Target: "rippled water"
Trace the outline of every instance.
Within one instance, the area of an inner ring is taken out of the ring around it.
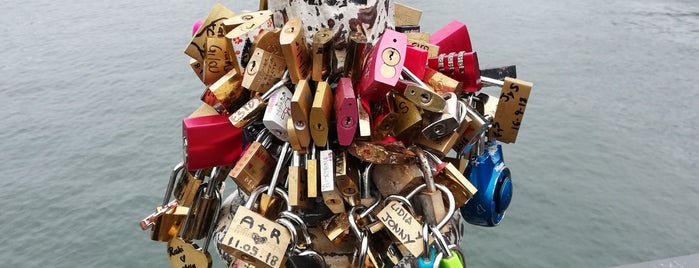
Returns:
[[[494,228],[468,226],[464,246],[469,267],[605,267],[699,252],[699,183],[696,178],[699,144],[695,137],[699,128],[698,96],[699,92],[699,2],[691,0],[551,1],[412,1],[404,2],[424,10],[423,29],[433,31],[455,18],[467,23],[482,66],[517,64],[519,77],[535,84],[517,144],[504,146],[506,164],[512,168],[515,185],[514,200],[502,225]],[[110,2],[77,0],[73,1],[0,1],[0,80],[0,169],[6,177],[0,181],[2,262],[4,267],[168,267],[163,244],[153,242],[135,224],[161,200],[170,167],[180,160],[181,119],[195,109],[202,87],[191,71],[183,53],[193,21],[205,16],[214,1],[131,1]],[[236,11],[256,8],[256,1],[221,1]]]

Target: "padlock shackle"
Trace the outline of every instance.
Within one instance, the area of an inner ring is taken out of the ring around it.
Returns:
[[[261,96],[261,99],[266,102],[267,102],[276,91],[284,86],[289,79],[289,74],[288,69],[287,69],[282,76],[281,80],[276,83],[267,91]]]
[[[175,182],[178,177],[178,173],[181,176],[186,175],[183,171],[185,166],[183,161],[182,161],[177,164],[176,164],[171,172],[168,185],[166,189],[165,197],[164,198],[162,204],[163,209],[170,201],[170,199],[174,190]]]
[[[212,238],[216,223],[218,222],[218,219],[220,215],[219,210],[221,209],[223,200],[222,202],[220,191],[216,190],[218,191],[215,191],[216,199],[217,199],[215,213],[209,227],[208,234],[206,238],[205,243],[203,248],[204,252],[208,252],[209,245]]]
[[[500,87],[504,86],[504,81],[487,77],[483,76],[480,76],[480,77],[483,87],[490,86],[500,86]]]
[[[198,208],[201,200],[201,196],[208,184],[206,183],[202,183],[197,190],[194,200],[190,208],[189,208],[187,216],[185,217],[185,221],[183,222],[178,235],[183,238],[182,232],[186,232],[189,228],[190,223],[190,219],[195,208]]]
[[[290,157],[286,157],[289,155],[290,149],[290,144],[289,142],[285,142],[281,150],[277,164],[274,171],[272,179],[269,185],[271,186],[267,189],[267,195],[272,196],[276,188],[281,171],[284,165],[286,165],[287,159],[288,161]],[[288,201],[288,195],[287,197],[286,201],[287,199]]]
[[[357,225],[355,216],[354,216],[358,209],[365,209],[367,208],[363,205],[359,205],[357,206],[353,206],[348,213],[348,221],[350,226],[350,230],[351,230],[355,237],[360,238],[363,234]]]
[[[296,214],[289,211],[282,211],[280,214],[280,218],[285,218],[289,220],[301,229],[301,233],[304,237],[305,243],[304,241],[304,245],[309,249],[312,244],[312,239],[308,231],[308,227],[307,226],[301,217]]]
[[[436,188],[434,179],[433,174],[431,171],[431,167],[429,163],[429,160],[425,157],[423,149],[418,146],[412,147],[412,151],[416,154],[420,169],[422,171],[424,180],[427,187],[427,192],[435,192]]]
[[[245,207],[251,210],[253,205],[257,200],[260,195],[261,194],[271,188],[269,185],[261,185],[251,192],[249,198],[246,202]],[[292,209],[288,202],[289,198],[288,194],[282,189],[278,187],[274,187],[273,190],[273,195],[275,193],[279,195],[285,200],[286,206],[286,211],[291,211]]]
[[[442,220],[436,225],[437,229],[442,229],[449,221],[453,216],[455,212],[456,207],[455,203],[456,203],[453,193],[444,185],[435,183],[436,188],[446,195],[449,203],[447,212]],[[410,192],[409,194],[404,197],[404,198],[409,200],[423,190],[427,188],[427,184],[421,184]]]
[[[363,199],[371,198],[371,193],[370,180],[369,178],[373,169],[374,164],[373,163],[369,163],[362,171],[360,175],[361,179],[361,184],[359,185],[363,186],[360,190],[360,198]]]
[[[309,256],[313,259],[320,264],[321,264],[321,268],[325,268],[328,267],[326,262],[325,261],[324,257],[317,252],[313,250],[305,250],[301,252],[296,255],[304,257]]]
[[[412,204],[409,200],[412,197],[406,197],[399,195],[388,195],[383,201],[383,206],[386,207],[390,201],[396,201],[402,203],[409,211],[411,215],[415,215],[415,213]],[[425,184],[422,184],[422,185],[424,189]]]
[[[293,253],[294,253],[294,249],[298,246],[298,235],[297,231],[295,227],[288,219],[284,218],[276,218],[275,222],[287,228],[290,233],[291,240],[289,245],[286,250],[286,255],[289,256]]]
[[[437,248],[439,251],[445,255],[442,257],[448,259],[452,257],[452,255],[450,251],[449,246],[441,232],[436,226],[430,226],[430,232],[435,239],[434,241]]]

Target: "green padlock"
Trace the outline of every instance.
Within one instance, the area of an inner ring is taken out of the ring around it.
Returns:
[[[439,229],[434,226],[430,226],[430,230],[432,234],[435,239],[435,243],[436,247],[440,250],[443,255],[439,263],[438,268],[461,268],[466,267],[461,250],[457,245],[448,245],[445,239],[439,231]]]

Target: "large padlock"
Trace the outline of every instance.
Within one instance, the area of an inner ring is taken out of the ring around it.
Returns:
[[[466,173],[470,181],[478,190],[471,200],[461,207],[461,212],[464,218],[467,222],[475,225],[488,226],[495,226],[499,224],[503,218],[512,198],[513,187],[510,169],[505,166],[502,150],[501,146],[492,141],[485,152],[480,151],[481,154],[475,158],[474,163],[467,168]]]
[[[510,78],[506,78],[502,86],[498,105],[489,135],[494,137],[495,139],[504,143],[515,143],[521,124],[527,103],[533,84],[522,80]]]
[[[362,76],[357,86],[357,91],[359,95],[370,100],[376,100],[384,97],[397,83],[404,65],[406,54],[405,55],[407,39],[406,35],[389,29],[387,29],[370,52],[365,63]]]
[[[230,225],[224,236],[222,244],[220,246],[222,250],[235,257],[258,267],[279,268],[285,261],[285,255],[289,246],[291,241],[291,237],[287,228],[272,220],[268,219],[257,213],[252,211],[254,205],[260,194],[267,190],[270,186],[260,186],[251,193],[250,197],[244,206],[238,208]],[[274,188],[274,193],[278,195],[283,199],[288,200],[286,193],[280,188]],[[287,212],[292,209],[287,203]]]
[[[303,25],[301,20],[299,17],[295,17],[288,20],[284,25],[280,34],[280,42],[285,61],[290,74],[291,80],[294,84],[297,84],[299,80],[309,77],[311,60],[310,57],[307,44],[305,40]]]
[[[396,239],[398,239],[409,252],[415,256],[421,255],[424,250],[421,237],[426,235],[422,233],[421,225],[415,217],[415,213],[411,204],[407,198],[399,195],[390,195],[383,201],[384,207],[382,210],[377,213],[377,217]]]
[[[273,157],[268,150],[272,144],[272,137],[268,130],[261,130],[255,141],[250,144],[241,158],[233,168],[229,174],[240,190],[248,194],[261,185],[269,183],[273,170],[269,168],[275,163]]]
[[[215,225],[219,207],[222,200],[220,200],[220,186],[230,170],[225,167],[216,167],[212,169],[212,173],[208,182],[202,185],[192,206],[186,222],[181,233],[181,237],[187,241],[205,238],[211,231],[212,226]]]
[[[226,32],[223,22],[226,19],[236,16],[235,12],[232,11],[224,6],[223,4],[217,3],[212,8],[201,25],[193,35],[191,42],[188,43],[184,53],[198,61],[203,63],[206,52],[205,49],[206,37],[224,37]]]
[[[218,166],[232,165],[241,157],[243,141],[243,133],[241,129],[231,124],[228,114],[217,115],[188,118],[183,119],[183,137],[184,157],[187,170],[194,170],[208,168]]]
[[[206,52],[204,59],[203,80],[204,84],[208,85],[212,84],[231,71],[235,69],[237,74],[240,74],[240,69],[237,60],[234,56],[234,54],[230,39],[223,37],[208,37],[206,40],[206,44],[205,48]]]

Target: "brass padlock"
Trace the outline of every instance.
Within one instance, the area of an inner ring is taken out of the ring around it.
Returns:
[[[360,204],[359,187],[358,188],[359,180],[359,175],[355,159],[348,155],[345,150],[334,152],[335,162],[335,175],[336,185],[341,193],[345,202],[351,206],[355,206]]]
[[[210,85],[220,79],[224,75],[232,70],[236,70],[240,74],[240,68],[234,54],[230,39],[223,37],[210,37],[206,39],[206,53],[204,59],[203,81],[206,85]]]
[[[517,137],[529,96],[533,84],[522,80],[511,78],[506,78],[502,86],[498,104],[492,124],[489,135],[493,137],[497,140],[504,143],[514,143]]]
[[[402,143],[398,142],[390,144],[366,142],[359,141],[357,142],[353,142],[348,149],[348,152],[357,158],[364,162],[379,164],[412,164],[414,159],[414,153],[406,149]]]
[[[396,195],[390,195],[383,201],[384,205],[384,208],[376,214],[378,218],[391,233],[397,239],[401,242],[403,246],[407,248],[410,253],[415,256],[419,256],[424,250],[421,239],[423,235],[421,225],[414,216],[414,212],[410,203],[406,198]]]
[[[294,121],[295,133],[301,148],[293,148],[298,151],[301,151],[308,147],[311,142],[310,128],[309,125],[310,111],[312,107],[313,99],[313,95],[309,86],[307,79],[300,79],[296,85],[294,94],[293,94],[291,102],[291,117]]]
[[[395,97],[393,92],[389,92],[386,96],[386,102],[380,102],[372,109],[374,121],[373,124],[373,130],[371,140],[376,141],[380,141],[387,137],[388,135],[392,133],[398,121],[400,116],[397,110],[396,106]]]
[[[456,95],[452,93],[442,95],[446,102],[444,110],[440,113],[425,113],[429,122],[426,127],[423,128],[422,133],[425,137],[432,140],[442,138],[455,131],[460,125],[460,112],[459,101]]]
[[[350,31],[348,39],[348,45],[346,50],[346,54],[344,66],[344,76],[351,79],[353,84],[357,84],[362,74],[363,64],[367,54],[370,49],[371,45],[367,40],[366,36],[362,32],[354,31]]]
[[[266,218],[259,214],[251,210],[259,195],[270,188],[269,186],[261,186],[253,191],[245,205],[238,208],[230,225],[224,236],[221,245],[221,249],[236,258],[252,264],[256,267],[276,268],[281,267],[291,240],[289,231],[283,226],[276,222]],[[285,199],[287,194],[280,188],[274,188],[274,193]],[[287,210],[291,210],[290,206],[287,205]]]
[[[226,179],[221,174],[227,174],[231,169],[224,167],[215,167],[212,171],[212,173],[208,182],[200,187],[199,192],[195,201],[190,209],[190,213],[194,217],[187,220],[187,224],[185,224],[181,234],[182,238],[188,241],[201,239],[207,236],[212,226],[215,225],[215,219],[218,214],[218,209],[217,204],[221,203],[220,196],[220,184]]]
[[[239,128],[242,128],[246,126],[250,123],[258,119],[262,115],[262,111],[266,108],[267,102],[270,98],[273,93],[280,89],[284,87],[284,85],[288,80],[288,75],[289,74],[285,73],[280,81],[275,84],[272,88],[265,93],[260,96],[256,94],[241,107],[230,115],[229,120],[233,125]]]
[[[461,137],[453,147],[453,148],[458,154],[462,154],[466,153],[469,149],[488,128],[489,125],[485,117],[484,117],[464,101],[460,101],[460,105],[462,109],[465,113],[465,118],[464,118],[466,126],[461,129]]]
[[[417,106],[402,96],[398,95],[395,95],[396,106],[399,116],[393,131],[394,136],[398,136],[397,137],[414,134],[410,133],[420,128],[422,120],[421,111],[417,107]]]
[[[346,212],[341,212],[343,213],[336,214],[329,218],[321,222],[320,226],[323,232],[330,241],[334,244],[338,244],[342,242],[349,233],[350,225],[348,215]]]
[[[333,34],[333,30],[326,28],[321,28],[313,35],[312,52],[312,70],[311,77],[315,82],[325,81],[332,72],[333,66],[333,62],[335,58],[334,51],[335,51],[332,40]]]
[[[276,185],[280,182],[279,179],[282,174],[283,167],[286,167],[291,158],[291,151],[289,142],[285,142],[282,147],[281,151],[278,157],[276,165],[272,175],[272,178],[269,185],[274,187],[268,187],[267,192],[262,194],[261,196],[259,213],[265,216],[276,215],[281,208],[281,203],[279,199],[275,197],[274,192]],[[286,202],[288,205],[288,195],[286,198]]]
[[[463,82],[459,81],[447,76],[442,73],[428,67],[425,67],[425,75],[423,81],[435,91],[439,94],[452,93],[456,94],[457,96],[461,95],[463,88]]]
[[[358,119],[358,124],[357,129],[358,127],[357,135],[354,140],[360,140],[365,141],[371,139],[371,124],[370,109],[368,101],[361,100],[361,97],[357,97]]]
[[[184,176],[181,176],[175,187],[174,192],[175,196],[179,202],[180,206],[191,207],[197,194],[199,188],[203,181],[200,177],[202,174],[201,169],[194,174],[190,172],[185,172]]]
[[[272,11],[266,10],[258,10],[260,11],[248,12],[232,17],[228,18],[222,21],[222,22],[227,33],[239,26],[247,22],[259,20],[264,20],[269,19],[272,15]]]
[[[419,167],[413,164],[409,165],[386,165],[374,164],[371,174],[371,178],[374,184],[383,197],[395,194],[404,194],[410,191],[419,185],[423,183],[422,173]]]
[[[415,200],[417,209],[418,211],[422,211],[421,215],[423,215],[423,220],[430,225],[434,225],[446,215],[446,212],[441,191],[437,190],[429,161],[420,147],[414,147],[419,160],[418,162],[423,174],[424,181],[427,186],[424,190],[419,192]]]
[[[445,100],[441,96],[435,92],[425,84],[415,78],[412,83],[404,81],[406,85],[403,95],[409,100],[419,107],[425,110],[435,112],[439,112],[443,111],[446,104]],[[403,73],[408,73],[413,76],[407,69],[403,69]]]
[[[191,41],[187,46],[184,52],[186,54],[198,61],[203,63],[206,52],[205,49],[206,37],[224,37],[226,32],[225,28],[222,21],[228,18],[234,17],[236,14],[232,11],[220,3],[216,3],[212,8],[203,22],[201,27],[196,32],[193,36]]]
[[[253,47],[260,48],[266,51],[274,54],[283,58],[283,54],[280,42],[280,37],[281,29],[277,28],[273,30],[264,30],[257,36],[253,42]]]
[[[290,73],[291,81],[296,85],[299,80],[308,78],[311,61],[304,35],[304,31],[301,19],[298,17],[293,17],[285,23],[280,34],[280,41],[286,64]]]
[[[307,181],[307,186],[308,188],[307,193],[309,198],[314,198],[318,196],[318,188],[319,186],[318,181],[319,177],[318,172],[318,162],[316,148],[315,144],[311,144],[311,147],[307,155],[308,157],[306,161]]]
[[[260,131],[255,141],[252,142],[246,150],[241,158],[236,164],[229,174],[240,190],[248,194],[261,185],[269,183],[272,173],[271,167],[275,161],[268,151],[268,150],[272,144],[272,137],[267,129]]]
[[[323,199],[325,204],[333,213],[337,214],[345,212],[343,197],[335,182],[335,174],[334,155],[332,150],[321,150],[319,153],[319,166],[320,188]]]
[[[323,147],[326,146],[328,140],[329,126],[333,105],[333,97],[331,89],[328,83],[323,81],[318,83],[316,91],[310,112],[309,120],[311,136],[315,145],[319,147]]]
[[[173,206],[169,206],[170,200],[177,177],[183,176],[186,171],[182,162],[174,167],[170,175],[169,181],[163,201],[162,205],[156,209],[157,212],[161,212],[165,211],[165,213],[157,213],[161,215],[153,220],[148,221],[141,225],[144,230],[149,226],[152,226],[151,233],[151,239],[155,241],[161,241],[165,242],[170,240],[173,236],[170,232],[171,229],[178,229],[185,219],[189,210],[189,207],[175,205],[175,209],[169,209]]]
[[[456,202],[456,206],[460,207],[473,197],[473,196],[477,191],[476,187],[450,162],[443,162],[435,155],[426,151],[425,154],[427,156],[436,164],[437,168],[436,172],[434,174],[434,182],[446,186],[452,193]]]
[[[310,205],[310,201],[308,200],[307,187],[307,180],[306,178],[307,174],[305,169],[302,165],[302,159],[306,159],[298,152],[294,151],[291,160],[291,164],[288,168],[288,179],[289,204],[293,207],[301,208],[305,208]]]
[[[231,30],[226,33],[226,37],[234,41],[233,46],[236,52],[236,57],[238,60],[241,67],[246,69],[253,54],[252,45],[256,37],[265,30],[273,30],[273,24],[271,16],[259,16],[247,21]],[[262,47],[256,47],[262,49]]]
[[[242,75],[237,69],[232,69],[218,80],[209,86],[208,91],[216,98],[216,103],[206,103],[216,108],[220,104],[222,107],[216,110],[221,114],[225,108],[226,111],[235,111],[239,109],[248,101],[249,91],[241,86]]]
[[[395,3],[394,6],[395,12],[394,17],[396,26],[415,25],[419,25],[422,12],[421,10],[399,3]]]
[[[283,57],[278,56],[270,52],[265,51],[260,48],[256,48],[253,53],[246,67],[243,75],[242,86],[250,90],[262,93],[267,92],[275,83],[281,79],[285,71],[286,64]]]

